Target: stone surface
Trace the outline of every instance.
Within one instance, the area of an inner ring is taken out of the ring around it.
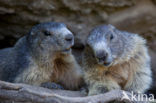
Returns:
[[[11,46],[17,41],[17,39],[26,34],[31,27],[36,24],[43,22],[52,21],[63,22],[68,25],[68,26],[75,35],[75,48],[74,53],[81,64],[81,52],[83,49],[83,44],[85,44],[85,40],[90,30],[96,26],[102,24],[107,24],[109,23],[114,25],[120,29],[139,34],[146,38],[148,42],[147,43],[152,52],[149,53],[152,55],[152,60],[155,60],[156,60],[156,0],[0,0],[0,48],[3,48]],[[152,69],[155,70],[156,68],[156,64],[152,61]]]
[[[110,23],[116,26],[120,29],[140,34],[147,38],[149,42],[149,46],[153,49],[156,44],[154,40],[155,40],[156,28],[155,23],[156,25],[156,18],[155,20],[156,13],[154,13],[156,10],[156,6],[154,3],[155,0],[142,0],[141,2],[134,0],[78,0],[25,0],[0,0],[0,21],[1,19],[0,27],[0,44],[1,42],[0,48],[8,47],[13,45],[17,39],[26,34],[30,28],[34,25],[42,22],[51,21],[57,21],[66,23],[76,36],[76,47],[80,47],[80,44],[84,44],[87,35],[91,29],[97,25],[101,24]]]
[[[84,43],[85,38],[88,33],[90,29],[99,24],[104,23],[106,22],[110,14],[111,14],[115,12],[123,10],[135,5],[136,4],[135,0],[117,0],[119,1],[113,0],[63,0],[0,0],[0,21],[1,19],[0,28],[0,38],[1,42],[5,42],[5,40],[9,40],[7,44],[3,46],[3,45],[0,46],[1,48],[13,45],[16,40],[20,37],[27,33],[30,28],[35,24],[48,21],[58,21],[66,23],[72,30],[75,34],[77,39],[83,43]]]

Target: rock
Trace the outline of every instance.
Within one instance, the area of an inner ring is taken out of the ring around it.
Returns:
[[[156,0],[152,0],[155,4],[156,4]]]
[[[74,31],[78,38],[81,37],[81,39],[82,43],[84,43],[86,35],[87,35],[90,29],[99,24],[104,23],[106,22],[110,14],[117,11],[120,11],[120,9],[125,9],[135,5],[135,0],[117,0],[119,1],[113,0],[79,0],[81,1],[74,0],[76,1],[70,0],[20,0],[0,0],[0,21],[1,19],[0,27],[0,31],[1,35],[6,36],[10,38],[15,39],[15,41],[22,36],[25,35],[32,26],[38,23],[49,21],[56,21],[65,22]],[[9,46],[12,46],[12,43],[9,43],[9,44],[1,46],[1,48]],[[5,38],[0,37],[0,40],[5,39]]]
[[[156,75],[155,77],[156,71],[156,67],[155,63],[156,59],[156,56],[154,51],[150,50],[150,56],[152,57],[151,61],[151,65],[153,68],[152,67],[153,75],[153,86],[155,89],[156,90],[156,80],[155,82],[156,78]],[[155,91],[155,92],[156,92],[156,91]]]

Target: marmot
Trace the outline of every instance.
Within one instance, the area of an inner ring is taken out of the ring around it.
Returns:
[[[117,29],[113,26],[109,24],[110,25],[104,25],[98,26],[90,32],[89,37],[88,35],[86,46],[84,52],[83,58],[84,72],[84,79],[86,83],[88,86],[89,91],[88,95],[93,95],[106,92],[115,89],[122,89],[122,90],[138,92],[142,93],[146,91],[149,88],[152,81],[151,71],[150,64],[150,59],[146,45],[146,41],[141,37],[139,35],[123,31],[121,31]]]
[[[0,51],[0,80],[9,81],[7,82],[24,83],[39,86],[43,83],[47,83],[52,82],[57,83],[61,85],[66,89],[76,89],[81,85],[82,81],[82,72],[80,67],[77,63],[74,57],[71,52],[71,47],[73,46],[74,42],[74,37],[70,30],[68,29],[64,23],[54,22],[48,22],[46,23],[42,23],[37,25],[33,27],[27,35],[23,37],[16,43],[14,47],[1,50]]]

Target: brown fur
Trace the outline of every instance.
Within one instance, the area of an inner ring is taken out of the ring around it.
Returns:
[[[76,73],[74,69],[76,69],[76,67],[79,67],[78,64],[74,63],[76,64],[73,63],[76,62],[71,54],[70,56],[69,54],[69,57],[64,56],[56,58],[54,61],[54,67],[53,67],[54,69],[52,75],[52,82],[54,82],[62,85],[67,89],[72,89],[77,88],[81,85],[79,84],[82,84],[82,72],[78,70],[76,70]],[[68,59],[70,60],[67,60]]]
[[[41,65],[43,63],[40,63],[40,66],[39,68],[38,65],[34,65],[30,66],[30,68],[26,70],[15,79],[15,82],[23,82],[29,84],[36,85],[40,85],[41,83],[48,82],[54,82],[60,84],[66,89],[78,89],[81,85],[83,83],[82,80],[82,72],[80,68],[80,67],[75,60],[75,59],[72,54],[64,55],[60,54],[56,54],[54,58],[53,59],[49,64],[49,62],[45,63],[44,61],[44,65]],[[45,66],[46,65],[48,66]],[[46,67],[48,68],[45,68]]]

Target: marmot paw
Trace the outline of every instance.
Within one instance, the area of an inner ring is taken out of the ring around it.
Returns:
[[[47,83],[43,83],[42,82],[41,87],[43,87],[51,89],[64,89],[62,86],[53,82],[45,82]]]

